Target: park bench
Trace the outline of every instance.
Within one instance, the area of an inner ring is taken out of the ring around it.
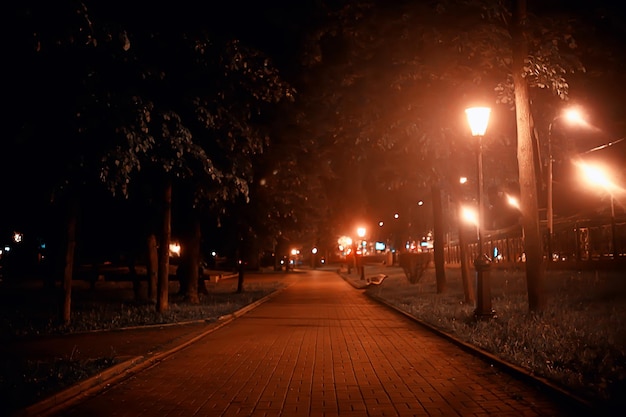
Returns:
[[[366,281],[367,283],[367,285],[378,285],[382,284],[382,283],[387,276],[386,274],[378,274],[378,275],[371,277],[367,277]]]

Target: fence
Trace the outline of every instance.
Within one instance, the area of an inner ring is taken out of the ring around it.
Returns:
[[[562,221],[556,224],[551,244],[552,248],[552,259],[557,262],[550,262],[550,267],[574,267],[578,268],[591,267],[615,267],[617,263],[626,265],[626,221],[622,221],[608,224],[599,220],[584,219],[573,221]],[[513,266],[525,262],[524,245],[522,228],[518,226],[510,229],[486,232],[483,237],[485,252],[489,254],[493,261],[504,266]],[[453,265],[461,262],[461,252],[458,240],[452,240],[445,248],[445,261]],[[472,241],[467,246],[467,255],[469,259],[476,259],[478,255],[478,242]],[[548,249],[547,231],[544,231],[543,238],[544,258],[549,259]]]

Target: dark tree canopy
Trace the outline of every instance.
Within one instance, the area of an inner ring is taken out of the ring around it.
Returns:
[[[156,171],[171,173],[192,196],[190,203],[211,213],[214,224],[234,213],[244,213],[259,235],[285,234],[312,242],[321,229],[338,233],[359,218],[376,219],[395,205],[418,199],[431,183],[453,181],[460,173],[472,175],[473,161],[465,157],[472,152],[462,112],[469,99],[477,95],[502,105],[495,110],[485,165],[513,168],[487,175],[495,188],[516,182],[508,31],[510,2],[483,0],[418,2],[384,0],[229,2],[68,1],[61,5],[41,0],[31,0],[10,6],[9,74],[11,107],[5,113],[8,136],[1,158],[3,173],[12,178],[3,189],[16,204],[2,209],[12,219],[42,218],[39,211],[70,185],[93,188],[131,191],[142,197]],[[624,77],[624,57],[620,50],[625,39],[623,15],[612,2],[552,0],[528,5],[532,23],[532,53],[527,65],[538,136],[565,99],[592,104],[608,120],[623,120],[623,100],[616,92]]]

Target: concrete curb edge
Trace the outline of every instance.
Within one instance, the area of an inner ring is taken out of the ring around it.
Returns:
[[[66,408],[72,404],[92,395],[157,363],[169,356],[181,350],[231,322],[236,318],[240,317],[272,298],[294,283],[289,284],[276,290],[262,298],[232,313],[218,317],[217,321],[210,323],[208,329],[173,347],[156,353],[148,357],[144,356],[134,357],[104,370],[97,374],[85,380],[71,386],[36,403],[14,413],[13,417],[47,416]]]

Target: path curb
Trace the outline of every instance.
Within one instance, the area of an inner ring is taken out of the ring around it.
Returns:
[[[401,314],[439,336],[448,340],[468,352],[488,362],[492,363],[500,369],[528,383],[533,384],[553,395],[557,396],[578,412],[583,408],[588,411],[589,415],[593,415],[593,405],[588,401],[574,394],[545,378],[540,377],[519,366],[515,365],[504,360],[491,353],[471,344],[461,340],[425,322],[379,297],[364,290],[365,295],[384,306]],[[345,276],[338,271],[338,274],[346,281],[356,289],[363,290],[368,287],[359,286],[351,279]]]
[[[149,356],[141,356],[133,357],[109,368],[105,369],[99,373],[83,381],[77,383],[13,414],[14,417],[30,417],[35,416],[42,417],[50,415],[102,390],[139,372],[161,361],[167,357],[183,349],[245,314],[269,300],[293,284],[293,282],[276,290],[262,298],[232,313],[218,317],[217,321],[209,324],[208,328],[183,342],[172,347]],[[188,321],[180,324],[189,324]]]

